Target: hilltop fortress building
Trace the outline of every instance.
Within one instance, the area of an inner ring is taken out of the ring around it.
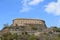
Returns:
[[[25,19],[19,18],[21,19],[18,18],[16,19],[14,19],[13,22],[13,26],[17,26],[15,25],[22,26],[31,24],[35,24],[34,25],[36,24],[43,25],[45,26],[45,21],[38,19]]]
[[[30,34],[33,34],[37,32],[41,32],[45,29],[47,28],[44,20],[36,19],[30,19],[20,18],[16,18],[18,19],[14,19],[11,27],[7,28],[6,27],[3,31],[7,30],[8,31],[9,29],[9,32],[14,33],[18,33],[19,34],[23,32],[26,32]]]
[[[32,26],[37,27],[41,29],[42,27],[42,29],[46,29],[46,25],[44,20],[36,19],[28,19],[20,18],[16,18],[18,19],[14,19],[13,22],[13,26],[17,26],[16,25],[21,27],[22,26],[26,26],[24,27],[28,26]]]

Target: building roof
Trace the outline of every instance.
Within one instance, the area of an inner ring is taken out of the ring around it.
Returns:
[[[17,18],[12,21],[17,20],[36,20],[46,22],[44,20],[40,19],[28,18]]]

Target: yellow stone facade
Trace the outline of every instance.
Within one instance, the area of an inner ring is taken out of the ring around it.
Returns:
[[[25,19],[19,18],[21,19],[16,18],[18,19],[14,19],[13,22],[13,26],[16,26],[17,23],[18,26],[22,26],[28,24],[42,24],[46,23],[42,20],[36,19]]]

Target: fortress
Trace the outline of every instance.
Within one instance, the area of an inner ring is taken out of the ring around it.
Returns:
[[[42,32],[45,29],[47,28],[44,20],[41,20],[41,19],[25,19],[25,18],[17,18],[13,20],[13,22],[12,25],[10,27],[6,28],[2,32],[5,32],[6,33],[6,32],[11,32],[13,34],[13,33],[18,33],[19,35],[20,33],[25,32],[29,33],[29,34],[33,34],[37,32]],[[5,32],[5,30],[7,31]]]
[[[16,19],[14,19],[13,22],[13,26],[17,26],[15,25],[22,26],[28,24],[38,24],[43,25],[41,24],[45,25],[45,21],[38,19],[29,19],[19,18],[21,19],[18,18]]]

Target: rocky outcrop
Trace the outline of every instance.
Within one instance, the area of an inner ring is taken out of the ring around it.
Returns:
[[[14,19],[12,25],[9,27],[2,30],[3,33],[10,32],[13,34],[14,33],[18,33],[18,34],[22,32],[28,32],[29,34],[33,34],[37,32],[41,32],[45,29],[47,29],[45,22],[45,21],[38,19],[26,19],[18,18],[20,19],[16,18],[18,19]]]

